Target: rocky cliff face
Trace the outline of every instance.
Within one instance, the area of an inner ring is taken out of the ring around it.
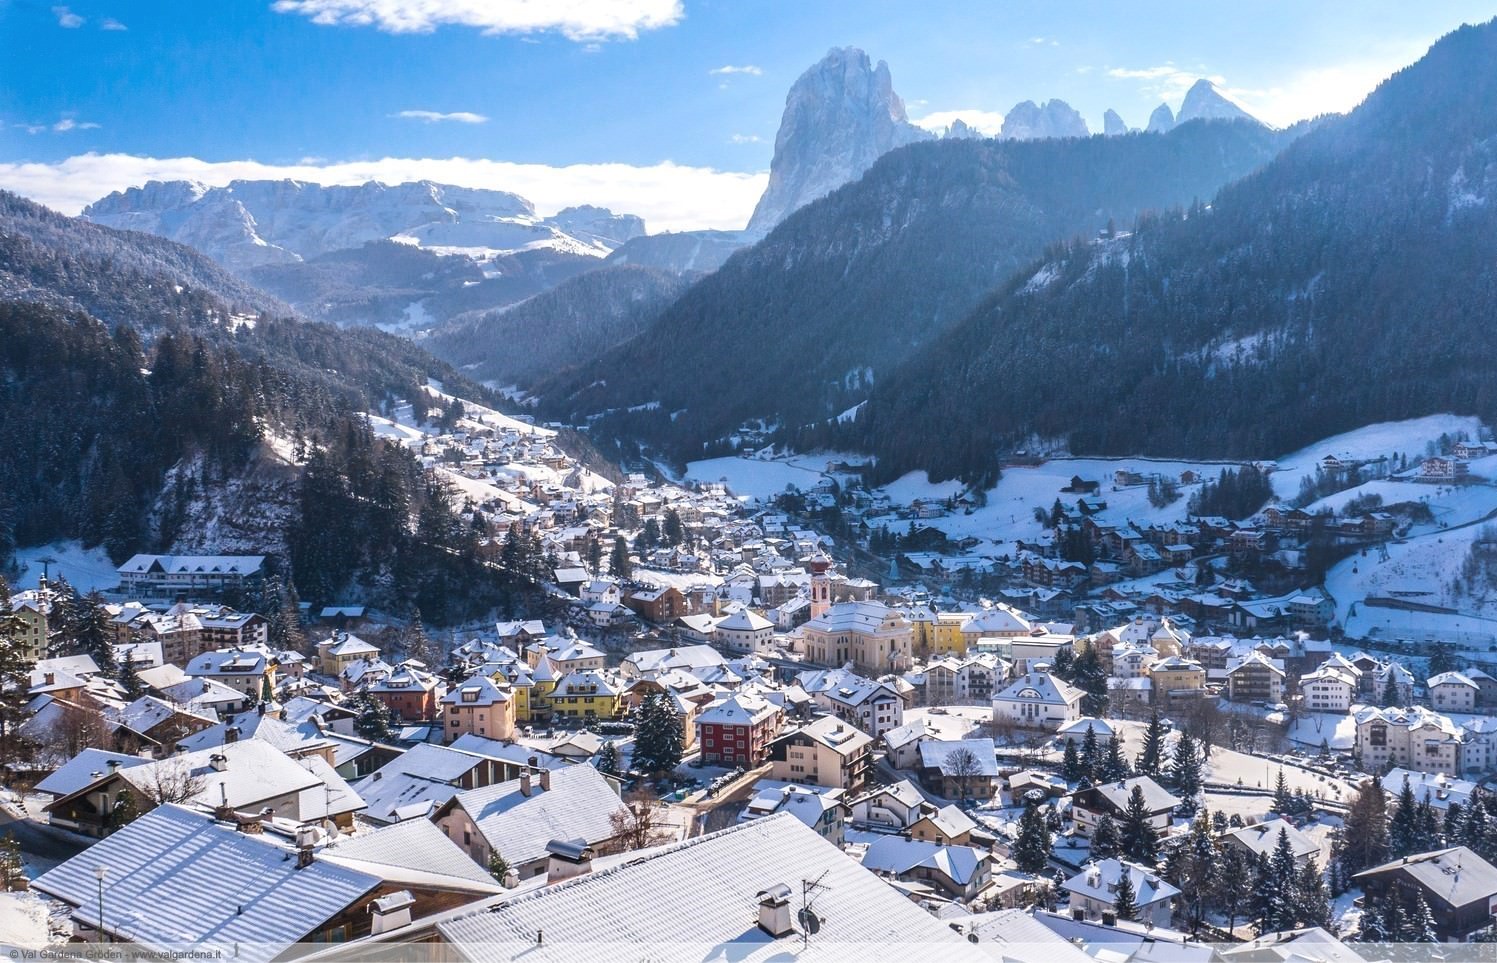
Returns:
[[[1104,113],[1103,124],[1103,133],[1107,136],[1116,136],[1128,133],[1129,128],[1118,113],[1114,109],[1109,109]]]
[[[330,187],[287,180],[273,181],[239,181],[213,188],[193,182],[154,182],[110,195],[85,209],[87,219],[109,226],[156,234],[195,247],[235,270],[299,261],[385,239],[435,248],[504,252],[541,247],[601,257],[645,230],[641,219],[593,207],[568,208],[552,218],[540,218],[528,200],[510,193],[421,182]]]
[[[1013,107],[1005,117],[1001,137],[1007,140],[1029,140],[1068,137],[1085,137],[1090,133],[1084,120],[1077,111],[1064,101],[1054,99],[1039,105],[1032,101],[1023,101]]]
[[[889,69],[881,60],[875,67],[864,51],[849,47],[834,49],[800,76],[789,92],[777,137],[769,183],[753,214],[745,234],[752,238],[762,237],[792,212],[862,175],[882,155],[895,148],[934,136],[909,122],[903,101],[893,90]]]
[[[1165,133],[1174,128],[1176,121],[1174,113],[1167,103],[1161,103],[1151,114],[1147,126],[1147,132]]]

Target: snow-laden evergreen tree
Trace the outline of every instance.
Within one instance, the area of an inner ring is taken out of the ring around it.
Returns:
[[[1090,851],[1092,856],[1099,859],[1115,857],[1120,854],[1120,843],[1117,825],[1110,815],[1104,814],[1099,820],[1093,831],[1090,843]]]
[[[1067,739],[1063,755],[1061,773],[1063,778],[1069,783],[1073,784],[1079,781],[1085,773],[1075,745],[1075,741]]]
[[[1080,756],[1081,769],[1086,778],[1093,783],[1100,782],[1099,775],[1101,764],[1101,757],[1096,735],[1095,729],[1089,726],[1084,734]]]
[[[682,722],[664,694],[656,693],[647,697],[637,710],[635,736],[632,760],[634,770],[646,774],[656,774],[669,771],[679,765],[684,751]]]
[[[23,748],[17,730],[30,714],[25,710],[29,701],[30,674],[35,666],[24,640],[25,623],[12,609],[10,586],[0,574],[0,762],[12,762],[20,755]]]
[[[1160,776],[1163,761],[1165,728],[1156,709],[1152,714],[1144,738],[1144,742],[1135,765],[1135,769],[1139,775],[1146,775],[1156,779]]]
[[[618,774],[620,763],[618,749],[615,743],[611,740],[603,743],[593,762],[596,768],[604,774],[613,775]]]
[[[1120,825],[1119,838],[1120,848],[1125,857],[1135,862],[1152,867],[1157,865],[1159,853],[1159,839],[1157,831],[1150,821],[1150,814],[1142,787],[1135,785],[1131,791]]]
[[[1040,807],[1031,803],[1027,804],[1019,822],[1018,835],[1010,855],[1022,872],[1036,874],[1043,872],[1049,860],[1051,851],[1051,837],[1046,818]]]
[[[1175,746],[1171,764],[1170,777],[1176,791],[1182,800],[1181,810],[1189,814],[1195,811],[1203,780],[1201,756],[1195,739],[1186,731],[1182,731]]]
[[[1360,871],[1382,863],[1389,855],[1389,833],[1386,798],[1383,789],[1375,779],[1367,779],[1362,784],[1345,817],[1343,829],[1344,846],[1342,864],[1343,876],[1348,879]]]
[[[1114,910],[1118,920],[1130,921],[1137,918],[1136,894],[1131,879],[1131,874],[1127,866],[1122,865],[1115,897]]]
[[[1110,740],[1098,774],[1098,781],[1104,783],[1115,782],[1126,779],[1132,774],[1130,767],[1122,752],[1119,737]]]

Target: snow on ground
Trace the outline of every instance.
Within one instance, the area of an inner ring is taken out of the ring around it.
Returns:
[[[811,489],[825,476],[822,471],[777,460],[764,460],[730,456],[688,463],[685,479],[705,483],[723,482],[732,494],[767,501],[784,492],[789,485],[806,492]]]
[[[960,495],[965,487],[959,481],[949,480],[938,483],[931,482],[927,473],[923,471],[909,473],[883,487],[882,491],[896,504],[909,505],[917,500],[940,501]]]
[[[1457,529],[1432,532],[1387,544],[1386,560],[1376,548],[1343,560],[1329,571],[1324,585],[1337,604],[1337,617],[1350,638],[1410,639],[1419,640],[1440,638],[1483,649],[1497,641],[1497,620],[1484,615],[1497,615],[1497,599],[1472,599],[1451,592],[1451,584],[1460,574],[1472,542],[1478,538],[1487,525],[1480,523]],[[1364,599],[1372,596],[1394,597],[1417,603],[1462,609],[1466,614],[1406,611],[1365,605]]]
[[[1345,780],[1326,776],[1298,766],[1214,746],[1205,766],[1205,781],[1208,786],[1251,789],[1274,790],[1280,770],[1290,790],[1301,789],[1334,801],[1348,801],[1356,792],[1355,785]],[[1266,806],[1266,801],[1256,803],[1260,809]]]
[[[22,570],[18,578],[13,581],[13,589],[20,590],[37,588],[45,569],[54,580],[61,574],[76,589],[82,593],[113,588],[119,584],[117,569],[102,548],[84,549],[78,541],[61,541],[46,545],[18,549],[16,553],[17,564]],[[45,565],[40,561],[45,557],[55,560]]]
[[[7,947],[35,950],[46,948],[52,941],[49,936],[47,903],[39,894],[28,892],[0,892],[0,943]],[[10,957],[14,958],[16,954],[12,952]]]
[[[1452,527],[1483,519],[1497,510],[1497,485],[1475,484],[1454,486],[1436,485],[1407,480],[1387,479],[1366,482],[1356,487],[1332,494],[1307,506],[1306,511],[1313,513],[1331,511],[1339,514],[1349,502],[1364,495],[1375,494],[1381,497],[1384,506],[1405,502],[1421,502],[1428,505],[1435,519],[1434,524],[1415,527],[1413,532],[1431,531],[1439,527]]]
[[[968,514],[958,513],[924,522],[955,538],[972,536],[992,542],[997,554],[1012,554],[1014,539],[1038,539],[1045,527],[1033,516],[1036,506],[1048,511],[1058,497],[1065,504],[1074,504],[1082,495],[1062,492],[1074,476],[1102,484],[1098,496],[1106,500],[1107,508],[1094,515],[1102,524],[1123,524],[1131,520],[1140,527],[1184,519],[1187,513],[1187,502],[1195,486],[1180,485],[1180,498],[1161,509],[1149,504],[1147,484],[1117,487],[1113,483],[1115,473],[1122,468],[1146,476],[1157,474],[1177,482],[1183,471],[1192,470],[1206,478],[1216,477],[1225,465],[1218,463],[1159,461],[1137,458],[1058,458],[1036,466],[1013,466],[1006,468],[998,484],[987,492],[987,504]],[[943,498],[951,492],[944,486],[929,486],[927,497]],[[895,484],[906,483],[903,492],[915,493],[908,475]]]
[[[419,429],[378,415],[369,414],[365,415],[373,431],[377,436],[389,438],[408,444],[421,441],[426,437],[426,433]],[[408,405],[404,410],[409,411]]]
[[[459,426],[512,429],[523,434],[531,434],[541,437],[554,437],[557,431],[537,426],[468,400],[461,400],[467,416],[459,422]],[[429,384],[426,388],[427,394],[445,404],[449,404],[459,400],[441,390],[439,385]]]
[[[1282,498],[1291,498],[1298,493],[1301,479],[1314,476],[1318,463],[1327,455],[1335,455],[1343,459],[1372,460],[1384,455],[1407,454],[1412,463],[1423,457],[1428,443],[1437,440],[1443,434],[1454,436],[1463,432],[1470,438],[1478,438],[1480,420],[1473,416],[1441,414],[1395,422],[1377,423],[1322,440],[1278,460],[1278,470],[1272,477],[1274,491]]]
[[[993,713],[990,706],[952,706],[912,708],[904,714],[905,725],[922,720],[929,730],[940,740],[958,740],[974,736],[979,726],[983,723],[991,721]]]
[[[1295,720],[1288,730],[1288,739],[1297,744],[1318,749],[1324,741],[1330,749],[1349,751],[1354,747],[1355,735],[1355,717],[1349,713],[1311,713]]]
[[[661,588],[672,587],[684,591],[694,586],[705,585],[720,585],[724,581],[722,577],[711,573],[699,572],[687,573],[673,572],[637,567],[632,571],[632,578],[636,581]]]

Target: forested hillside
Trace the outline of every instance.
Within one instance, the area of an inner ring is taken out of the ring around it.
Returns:
[[[430,622],[470,617],[526,590],[530,576],[493,570],[479,559],[477,534],[457,512],[454,501],[405,448],[373,437],[362,416],[436,378],[450,391],[490,400],[485,392],[408,341],[370,329],[346,330],[254,309],[276,307],[276,301],[234,280],[185,247],[147,235],[112,230],[59,216],[11,195],[0,195],[6,213],[0,249],[0,439],[9,456],[0,463],[0,561],[17,545],[71,539],[105,547],[114,559],[170,547],[174,517],[192,503],[233,490],[235,481],[269,457],[268,440],[292,446],[291,461],[278,460],[289,516],[274,519],[263,503],[219,506],[239,515],[265,515],[276,526],[260,549],[279,554],[288,585],[313,602],[356,597],[399,612],[418,606]]]
[[[1093,235],[1112,221],[1128,225],[1141,211],[1191,203],[1269,160],[1289,136],[1251,123],[1197,122],[1167,134],[1018,142],[955,140],[910,145],[882,157],[864,177],[793,214],[761,243],[730,258],[723,267],[688,290],[647,332],[594,362],[539,386],[546,411],[574,420],[612,410],[619,413],[594,425],[599,436],[622,435],[643,439],[683,457],[754,417],[793,425],[833,415],[858,401],[918,349],[967,314],[985,294],[1060,237]]]
[[[461,314],[424,341],[422,345],[479,381],[526,384],[566,367],[587,362],[643,331],[689,286],[689,279],[651,268],[624,265],[587,272],[511,308]]]
[[[1075,452],[1266,458],[1360,425],[1445,411],[1497,416],[1497,342],[1490,331],[1497,304],[1497,26],[1464,27],[1438,43],[1423,60],[1388,79],[1356,112],[1321,124],[1261,171],[1222,190],[1211,206],[1145,217],[1127,237],[1062,246],[1020,276],[906,367],[880,383],[854,423],[829,432],[823,439],[877,452],[884,477],[921,466],[939,477],[989,477],[1002,453],[1034,435],[1067,440]]]

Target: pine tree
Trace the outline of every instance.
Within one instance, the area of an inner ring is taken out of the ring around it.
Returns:
[[[1352,802],[1344,821],[1343,834],[1345,844],[1342,869],[1343,874],[1347,879],[1364,869],[1383,863],[1389,854],[1389,836],[1385,793],[1375,779],[1368,779],[1363,782],[1356,797]]]
[[[29,715],[26,708],[29,701],[30,674],[35,666],[24,640],[25,624],[11,607],[11,590],[4,577],[0,574],[0,762],[9,762],[22,751],[21,739],[16,731]]]
[[[595,767],[604,774],[613,775],[618,774],[620,760],[616,744],[611,740],[603,743],[594,761]]]
[[[8,892],[25,877],[22,847],[12,831],[7,830],[0,838],[0,892]]]
[[[1085,773],[1073,739],[1068,739],[1064,748],[1061,772],[1064,779],[1069,783],[1077,783]]]
[[[1228,931],[1235,929],[1239,913],[1243,907],[1251,877],[1253,866],[1241,850],[1234,846],[1223,846],[1220,853],[1219,868],[1214,887],[1216,904],[1228,915]]]
[[[612,574],[621,579],[628,579],[632,571],[632,564],[627,540],[623,535],[619,535],[615,538],[610,560],[610,570]]]
[[[1296,928],[1298,921],[1296,915],[1296,895],[1298,888],[1298,876],[1294,854],[1285,828],[1281,828],[1273,853],[1268,862],[1273,898],[1270,909],[1269,927],[1275,931],[1282,931]]]
[[[1296,926],[1316,926],[1332,931],[1330,896],[1327,890],[1326,880],[1315,859],[1311,857],[1301,869],[1296,881],[1294,915]]]
[[[1404,942],[1433,943],[1439,942],[1435,921],[1431,910],[1422,892],[1416,893],[1404,922],[1404,929],[1401,935]]]
[[[1163,758],[1165,730],[1157,710],[1152,715],[1145,733],[1143,746],[1139,754],[1135,767],[1138,774],[1159,778]]]
[[[1253,921],[1255,933],[1260,936],[1274,929],[1274,924],[1277,913],[1277,904],[1283,896],[1279,889],[1267,854],[1259,852],[1254,863],[1250,910],[1250,916]]]
[[[1099,859],[1111,858],[1117,856],[1120,851],[1120,843],[1118,830],[1116,824],[1109,814],[1104,814],[1099,820],[1093,831],[1090,843],[1090,852],[1092,857]]]
[[[1420,832],[1417,805],[1409,777],[1405,776],[1399,796],[1389,820],[1389,843],[1391,858],[1400,858],[1420,851]]]
[[[1386,707],[1395,707],[1399,701],[1399,692],[1395,674],[1390,668],[1386,675],[1386,679],[1381,698],[1381,706]]]
[[[1282,815],[1288,815],[1294,811],[1283,768],[1281,766],[1277,775],[1274,792],[1274,799],[1270,808],[1271,812]]]
[[[1176,744],[1173,756],[1170,775],[1174,786],[1178,794],[1183,800],[1181,810],[1187,813],[1194,813],[1196,806],[1196,798],[1202,790],[1202,765],[1196,742],[1187,731],[1182,731]]]
[[[1101,762],[1095,729],[1088,725],[1083,738],[1080,760],[1081,769],[1086,778],[1093,783],[1100,782],[1100,766]]]
[[[1032,874],[1038,874],[1044,871],[1051,853],[1051,838],[1046,818],[1038,805],[1027,804],[1019,822],[1018,835],[1011,854],[1020,871]]]
[[[1087,644],[1075,661],[1074,684],[1084,692],[1080,707],[1083,714],[1095,718],[1105,717],[1109,703],[1108,674],[1100,659],[1096,646]]]
[[[1112,738],[1109,742],[1105,757],[1102,763],[1098,781],[1105,783],[1115,782],[1126,779],[1131,775],[1130,768],[1121,750],[1120,743],[1120,738]]]
[[[358,714],[354,722],[355,731],[364,738],[379,742],[388,741],[392,736],[392,713],[388,707],[365,690],[352,699],[352,708],[356,709]]]
[[[79,601],[73,632],[74,649],[78,654],[90,656],[99,668],[102,675],[112,679],[118,677],[118,668],[112,643],[113,632],[105,601],[99,593],[91,592]]]
[[[680,763],[684,751],[682,721],[663,694],[655,693],[646,698],[637,711],[635,741],[632,758],[634,769],[642,773],[656,774],[672,770]]]
[[[1136,898],[1134,887],[1131,880],[1131,872],[1126,864],[1121,864],[1119,881],[1117,886],[1114,910],[1118,920],[1129,921],[1136,919],[1137,915]]]
[[[1152,867],[1158,863],[1159,839],[1157,831],[1150,821],[1150,814],[1142,787],[1136,784],[1132,790],[1122,818],[1119,840],[1121,850],[1128,859]]]

